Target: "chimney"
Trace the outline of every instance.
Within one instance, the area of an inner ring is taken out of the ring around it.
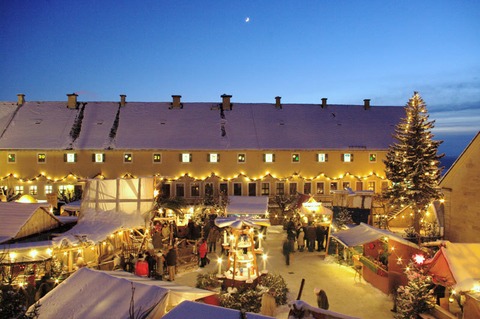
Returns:
[[[322,106],[321,104],[322,109],[327,107],[327,98],[323,98],[321,99],[322,101]]]
[[[229,95],[223,94],[222,96],[221,94],[222,100],[222,106],[223,110],[232,110],[232,103],[231,105],[230,100],[232,96],[233,95]]]
[[[125,94],[121,94],[120,97],[120,107],[125,107],[126,103],[126,96]]]
[[[370,99],[365,99],[363,100],[364,102],[364,108],[365,110],[369,110],[370,108]]]
[[[183,103],[181,103],[181,95],[172,95],[172,99],[171,108],[174,108],[179,109],[183,108]]]
[[[17,104],[18,106],[22,106],[25,102],[25,94],[17,94],[17,98],[18,98]]]
[[[67,94],[68,100],[67,107],[69,108],[76,109],[77,107],[77,97],[78,95],[74,93],[70,94]]]
[[[281,101],[281,97],[279,96],[277,96],[275,97],[276,103],[275,107],[278,109],[281,109],[282,107]]]

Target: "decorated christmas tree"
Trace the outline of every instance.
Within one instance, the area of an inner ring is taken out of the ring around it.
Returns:
[[[405,270],[408,280],[408,284],[405,286],[400,286],[397,291],[396,302],[396,310],[395,319],[416,319],[418,314],[426,312],[435,306],[435,300],[432,287],[432,280],[420,266],[413,262],[411,262]]]
[[[418,234],[420,230],[420,222],[429,204],[434,200],[439,199],[441,195],[438,183],[441,173],[440,160],[445,154],[437,155],[438,148],[442,141],[434,141],[432,131],[434,127],[434,121],[430,121],[427,113],[426,104],[416,91],[411,99],[410,98],[405,108],[406,115],[396,127],[394,137],[396,141],[389,149],[384,161],[386,176],[393,184],[382,194],[389,200],[390,205],[395,208],[411,206],[413,213],[413,226]]]

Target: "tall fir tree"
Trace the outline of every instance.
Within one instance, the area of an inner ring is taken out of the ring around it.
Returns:
[[[432,131],[435,121],[429,121],[426,104],[417,92],[416,91],[405,107],[406,117],[402,119],[396,127],[394,137],[397,141],[390,146],[384,161],[386,176],[393,184],[382,194],[389,200],[390,205],[396,208],[410,206],[413,212],[413,226],[418,234],[420,231],[420,222],[430,203],[434,200],[441,198],[441,194],[438,184],[441,173],[440,160],[445,154],[438,154],[438,148],[442,141],[434,141]]]

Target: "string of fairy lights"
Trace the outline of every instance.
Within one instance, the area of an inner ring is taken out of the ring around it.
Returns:
[[[163,178],[168,181],[176,181],[185,178],[190,178],[196,181],[204,181],[213,178],[217,178],[223,181],[229,181],[237,179],[244,178],[250,181],[258,181],[270,178],[276,179],[282,181],[298,179],[302,179],[308,181],[319,179],[324,179],[333,181],[337,181],[349,178],[359,181],[363,181],[373,177],[377,178],[381,180],[386,180],[385,176],[380,175],[375,172],[371,172],[366,175],[358,175],[347,172],[338,176],[330,176],[323,172],[311,177],[303,176],[297,173],[291,174],[290,176],[280,177],[273,173],[267,172],[262,176],[256,177],[251,177],[243,172],[241,172],[231,177],[221,176],[213,172],[208,176],[194,176],[188,173],[174,177],[165,177],[160,174],[156,174],[153,176]],[[53,178],[44,173],[40,173],[33,177],[20,177],[14,173],[10,173],[0,178],[2,180],[14,179],[20,182],[32,182],[43,179],[47,182],[54,183],[63,182],[68,179],[85,180],[91,177],[83,177],[70,172],[63,177]],[[125,173],[121,178],[136,178],[135,174],[129,173]],[[101,173],[99,173],[90,178],[106,179],[107,177]]]

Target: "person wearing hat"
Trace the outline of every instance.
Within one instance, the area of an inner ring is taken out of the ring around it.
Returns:
[[[329,304],[327,296],[324,290],[322,289],[316,288],[315,287],[314,292],[317,298],[317,304],[319,308],[323,309],[328,310],[329,306]]]

